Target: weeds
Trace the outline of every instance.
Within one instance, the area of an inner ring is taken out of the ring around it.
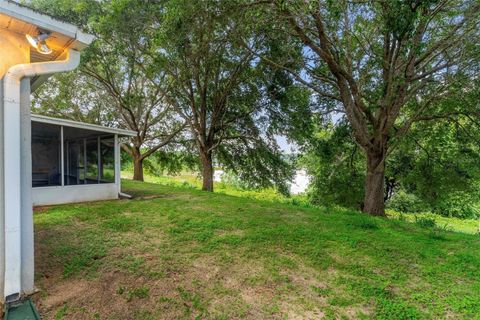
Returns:
[[[429,228],[434,228],[437,226],[436,222],[434,218],[425,217],[421,217],[415,216],[415,223],[421,227],[424,228],[428,229]]]

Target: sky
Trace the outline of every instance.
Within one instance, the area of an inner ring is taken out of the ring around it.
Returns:
[[[289,143],[286,138],[285,136],[277,135],[276,134],[275,139],[279,146],[282,151],[288,154],[292,154],[292,153],[296,152],[296,148],[295,144]]]

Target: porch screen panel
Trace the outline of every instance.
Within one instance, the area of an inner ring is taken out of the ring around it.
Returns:
[[[114,136],[105,132],[89,130],[73,127],[64,126],[64,163],[65,185],[81,185],[111,183],[115,183],[115,147]]]
[[[65,141],[65,147],[64,145],[65,155],[65,165],[64,167],[66,171],[65,174],[65,185],[76,185],[85,183],[85,166],[84,159],[85,161],[84,150],[84,139],[76,140]]]
[[[100,167],[99,172],[100,170],[100,183],[115,183],[115,168],[114,145],[114,137],[109,137],[100,139],[100,150],[101,156]]]
[[[61,185],[60,146],[60,126],[50,124],[38,123],[32,122],[32,186],[36,187],[57,186]]]
[[[86,140],[86,180],[88,184],[98,184],[98,138],[93,138],[95,139],[90,139]]]

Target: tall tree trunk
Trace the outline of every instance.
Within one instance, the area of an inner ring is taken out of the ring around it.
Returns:
[[[143,160],[144,160],[139,151],[135,151],[133,154],[134,166],[134,171],[133,180],[140,181],[144,181],[143,170]]]
[[[384,191],[385,169],[385,152],[374,152],[370,150],[367,153],[367,174],[365,182],[365,194],[363,211],[374,216],[385,216],[384,201]]]
[[[210,191],[213,192],[213,176],[214,172],[213,168],[212,153],[210,152],[201,152],[202,172],[203,183],[202,186],[202,190],[206,191]]]

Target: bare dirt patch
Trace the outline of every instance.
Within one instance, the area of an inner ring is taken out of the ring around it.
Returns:
[[[133,278],[125,273],[113,272],[108,274],[103,274],[99,279],[87,280],[78,278],[58,281],[48,281],[44,284],[46,290],[37,297],[36,302],[43,319],[58,319],[58,314],[63,313],[63,319],[117,319],[136,320],[147,314],[159,319],[177,319],[181,314],[181,309],[159,306],[159,297],[164,297],[175,291],[173,285],[174,281],[150,281],[144,278]],[[161,318],[157,313],[161,310]]]
[[[33,207],[33,213],[36,214],[45,213],[49,211],[52,207],[53,206],[37,206]]]

